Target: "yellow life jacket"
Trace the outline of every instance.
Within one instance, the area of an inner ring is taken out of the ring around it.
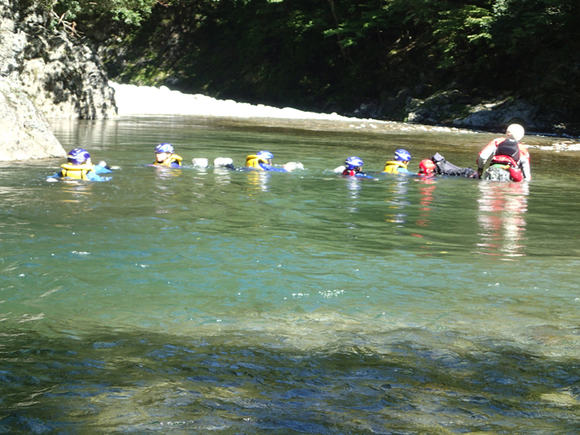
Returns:
[[[177,163],[181,166],[182,157],[176,154],[171,154],[164,162],[160,163],[156,160],[152,163],[155,165],[165,166],[170,167],[173,162]]]
[[[246,167],[254,168],[260,170],[264,170],[260,165],[260,163],[268,164],[268,160],[257,156],[258,155],[248,155],[246,158],[245,168]]]
[[[62,177],[74,178],[75,179],[87,180],[87,172],[93,171],[94,165],[90,164],[74,165],[68,163],[60,165],[62,169],[61,171]]]
[[[407,164],[404,163],[400,161],[387,161],[384,169],[383,172],[392,173],[397,173],[399,168],[402,168],[407,169]]]

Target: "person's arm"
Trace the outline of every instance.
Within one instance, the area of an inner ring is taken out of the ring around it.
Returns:
[[[52,175],[47,177],[48,178],[62,178],[62,171],[60,171]]]
[[[87,179],[91,180],[92,181],[108,181],[112,179],[112,177],[102,177],[93,171],[89,171],[87,174]]]
[[[260,163],[260,165],[265,171],[282,172],[288,172],[286,169],[272,166],[264,163]]]
[[[113,171],[108,168],[104,166],[98,165],[94,165],[93,169],[96,174],[103,174],[112,173]]]
[[[524,180],[529,181],[531,180],[531,170],[529,160],[528,158],[522,157],[520,160],[520,167],[523,174]]]
[[[485,164],[490,157],[494,155],[498,145],[506,139],[504,138],[497,138],[488,143],[480,152],[477,159],[478,173],[481,178]]]

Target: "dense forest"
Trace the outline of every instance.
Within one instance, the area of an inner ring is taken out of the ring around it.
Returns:
[[[521,99],[543,110],[554,126],[578,129],[580,114],[580,0],[568,0],[200,0],[40,0],[43,7],[51,12],[53,26],[61,26],[98,47],[112,79],[127,83],[167,86],[174,89],[247,102],[398,120],[405,119],[404,107],[411,101],[444,94],[451,98],[458,116],[469,105],[487,101]]]

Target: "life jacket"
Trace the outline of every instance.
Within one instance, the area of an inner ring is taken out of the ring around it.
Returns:
[[[176,163],[180,165],[181,166],[182,157],[176,154],[171,154],[164,162],[160,163],[155,160],[153,163],[153,165],[165,166],[170,167],[172,163]]]
[[[520,151],[518,143],[515,139],[507,138],[499,144],[498,144],[497,148],[495,152],[495,156],[508,156],[517,162],[520,160]]]
[[[509,166],[517,169],[518,165],[515,159],[508,155],[501,154],[503,155],[495,155],[492,159],[491,164],[494,165],[502,165],[506,166],[509,165]]]
[[[512,157],[505,155],[497,155],[493,157],[491,164],[492,167],[498,167],[505,170],[509,172],[512,181],[519,182],[523,180],[523,174],[519,167],[517,163]]]
[[[260,163],[268,164],[268,160],[257,156],[258,155],[248,155],[246,158],[245,168],[246,167],[252,168],[260,170],[264,170],[260,165]]]
[[[75,179],[88,180],[87,176],[88,172],[93,171],[94,165],[90,164],[74,165],[67,163],[61,165],[61,173],[62,177],[74,178]]]
[[[342,174],[344,176],[354,176],[365,177],[366,175],[367,174],[361,171],[358,172],[353,169],[345,169]]]
[[[400,161],[387,161],[384,169],[383,172],[392,173],[398,173],[398,169],[400,168],[407,169],[407,165]]]

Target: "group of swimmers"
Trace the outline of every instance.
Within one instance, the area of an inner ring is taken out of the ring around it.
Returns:
[[[480,152],[476,161],[478,166],[477,172],[470,168],[460,168],[447,162],[438,153],[429,159],[422,160],[419,164],[418,176],[432,178],[438,175],[457,175],[472,178],[483,178],[487,180],[519,182],[523,180],[531,181],[530,160],[528,151],[520,142],[526,132],[520,124],[511,124],[506,131],[506,137],[496,138],[486,145]],[[397,149],[394,154],[393,159],[386,162],[383,173],[389,173],[412,174],[408,169],[408,165],[411,159],[411,155],[406,149]],[[348,157],[343,166],[336,168],[335,172],[340,173],[344,176],[350,176],[366,178],[372,178],[362,170],[363,160],[356,156]],[[484,173],[485,165],[489,159],[490,165]]]
[[[462,169],[449,164],[452,167],[462,171],[455,173],[447,173],[444,165],[445,161],[438,153],[430,159],[425,159],[420,162],[418,175],[424,177],[434,177],[438,175],[461,175],[473,178],[483,178],[495,180],[516,181],[531,180],[528,150],[518,142],[524,137],[524,128],[518,124],[513,124],[508,127],[505,138],[494,139],[479,153],[477,161],[478,167],[477,172],[469,168]],[[101,175],[112,173],[112,168],[102,161],[97,165],[92,165],[90,154],[85,149],[75,148],[67,154],[67,163],[61,165],[61,170],[48,179],[65,178],[96,181],[106,181],[111,178]],[[271,163],[274,156],[270,151],[260,151],[246,157],[245,167],[235,168],[231,159],[221,158],[214,159],[214,166],[219,166],[234,170],[249,170],[287,172],[303,167],[300,163],[290,162],[282,166],[275,166]],[[155,147],[155,159],[152,165],[173,168],[181,168],[183,158],[174,152],[174,147],[169,143],[161,143]],[[382,173],[412,174],[407,167],[411,159],[411,154],[406,149],[397,149],[392,159],[387,161]],[[355,156],[346,159],[345,164],[333,171],[349,177],[373,178],[362,171],[363,160]],[[192,159],[195,166],[208,166],[207,159]],[[484,174],[484,166],[490,158],[490,166]]]

